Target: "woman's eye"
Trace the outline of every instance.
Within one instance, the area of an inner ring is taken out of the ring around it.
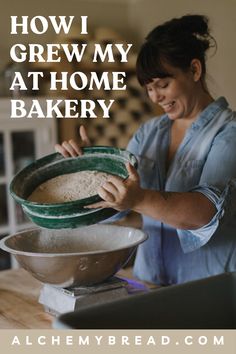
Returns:
[[[161,85],[160,88],[163,89],[168,87],[168,83]]]

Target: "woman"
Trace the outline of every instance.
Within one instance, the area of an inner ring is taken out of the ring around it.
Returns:
[[[112,207],[118,210],[133,210],[143,215],[143,227],[150,238],[138,248],[134,268],[135,275],[141,279],[158,284],[167,285],[180,283],[221,273],[236,270],[236,157],[236,114],[229,109],[226,100],[222,97],[215,100],[209,92],[205,81],[206,67],[205,62],[206,52],[215,42],[209,33],[207,17],[197,15],[188,15],[168,22],[155,28],[147,37],[140,51],[137,61],[137,74],[140,84],[145,87],[151,100],[161,106],[165,112],[161,117],[155,118],[142,125],[130,141],[127,149],[137,156],[139,161],[138,174],[131,165],[127,166],[129,178],[125,181],[113,176],[99,191],[100,196],[105,200],[90,207]],[[73,140],[56,146],[56,150],[65,156],[81,154],[81,150]],[[85,146],[90,143],[83,126],[80,132]]]

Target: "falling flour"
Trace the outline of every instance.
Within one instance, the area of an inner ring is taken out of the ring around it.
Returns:
[[[103,185],[108,178],[111,175],[103,172],[91,171],[79,171],[81,172],[72,173],[58,176],[54,178],[50,179],[38,186],[28,198],[28,200],[39,203],[56,203],[67,202],[81,199],[89,197],[97,194],[98,188]]]

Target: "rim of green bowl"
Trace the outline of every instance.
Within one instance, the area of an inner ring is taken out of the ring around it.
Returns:
[[[93,196],[85,198],[67,202],[59,203],[43,203],[33,202],[23,198],[17,195],[14,190],[14,186],[17,180],[21,174],[26,173],[26,171],[37,165],[42,168],[48,163],[52,163],[55,162],[55,164],[62,162],[65,158],[61,154],[57,153],[53,153],[45,156],[36,160],[18,172],[13,178],[10,184],[9,189],[12,196],[19,204],[28,206],[29,207],[38,207],[51,209],[55,208],[59,208],[65,206],[69,207],[71,206],[75,207],[79,207],[84,210],[87,205],[102,201],[102,198],[97,194]],[[96,154],[112,155],[123,158],[132,164],[136,169],[138,165],[137,159],[134,154],[125,149],[106,146],[93,146],[91,147],[83,147],[83,155],[76,157],[76,159],[85,157],[89,155]],[[74,157],[70,157],[66,159],[75,159]]]

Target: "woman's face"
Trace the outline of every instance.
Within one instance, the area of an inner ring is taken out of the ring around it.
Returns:
[[[147,92],[152,102],[160,105],[166,114],[167,113],[170,119],[175,120],[181,118],[189,118],[194,115],[199,103],[198,98],[199,86],[196,80],[192,71],[185,72],[180,69],[172,67],[167,67],[168,71],[172,76],[164,78],[154,78],[151,83],[146,85]]]

